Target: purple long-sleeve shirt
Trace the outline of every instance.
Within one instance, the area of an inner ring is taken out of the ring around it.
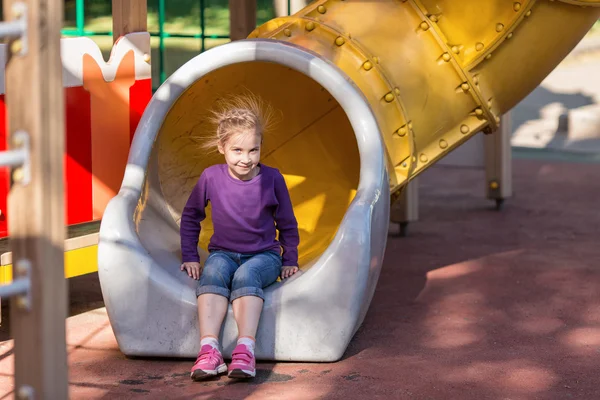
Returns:
[[[223,250],[241,253],[254,253],[271,250],[282,253],[282,266],[297,266],[299,237],[297,221],[294,214],[288,190],[282,174],[277,169],[260,164],[260,173],[254,178],[247,181],[238,180],[229,175],[227,164],[217,164],[205,169],[201,175],[190,196],[182,213],[180,227],[182,262],[200,262],[197,248],[201,226],[200,222],[206,218],[205,208],[210,201],[214,231],[209,244],[208,250]],[[276,239],[276,230],[279,230],[279,240]]]

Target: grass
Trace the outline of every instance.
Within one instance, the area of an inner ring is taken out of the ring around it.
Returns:
[[[600,35],[600,21],[599,19],[590,30],[588,34],[590,36],[596,36]]]

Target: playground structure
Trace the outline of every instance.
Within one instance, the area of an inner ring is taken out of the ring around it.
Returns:
[[[501,6],[464,2],[464,15],[449,2],[407,2],[316,1],[292,17],[276,19],[256,29],[247,40],[225,45],[196,57],[174,74],[155,94],[138,127],[118,195],[103,213],[107,198],[116,193],[114,173],[104,174],[91,163],[79,171],[89,173],[92,216],[104,217],[98,261],[102,288],[112,325],[122,351],[130,355],[196,356],[197,332],[193,283],[178,273],[177,223],[183,200],[203,168],[218,160],[210,158],[183,164],[191,149],[175,152],[175,143],[184,144],[203,116],[189,113],[190,107],[204,111],[218,95],[245,85],[278,105],[286,116],[297,115],[281,124],[291,130],[276,132],[267,144],[265,162],[280,168],[286,177],[302,229],[301,274],[268,290],[257,352],[259,359],[322,361],[338,359],[366,314],[378,277],[385,246],[390,204],[399,199],[405,184],[481,130],[490,133],[498,127],[498,119],[541,81],[578,41],[598,17],[595,1],[527,1]],[[93,100],[93,85],[83,87],[83,68],[70,87],[67,60],[96,61],[97,91],[116,74],[129,51],[133,51],[135,79],[148,80],[148,74],[138,75],[137,62],[148,62],[143,42],[147,36],[143,1],[118,2],[126,5],[114,22],[129,29],[115,29],[117,41],[110,64],[104,65],[93,44],[75,57],[62,46],[64,84]],[[95,271],[96,235],[65,243],[65,277]],[[232,26],[239,28],[231,39],[243,39],[253,27],[249,3],[232,1]],[[18,360],[28,352],[26,341],[16,340],[18,386],[37,388],[43,383],[19,384],[35,367]],[[229,313],[223,332],[225,352],[231,352],[235,326]],[[13,255],[3,255],[4,282],[11,280],[12,258],[20,259],[16,247]],[[526,54],[530,64],[524,75],[513,61]],[[49,299],[64,290],[64,281],[53,279],[54,289],[44,298]],[[149,99],[147,81],[143,87],[138,117]],[[124,119],[122,100],[108,109]],[[68,158],[70,115],[66,111],[66,142]],[[200,243],[205,246],[211,229],[206,225]],[[52,381],[60,383],[60,368],[54,368]],[[108,92],[124,94],[116,81]],[[129,135],[137,123],[130,111]],[[572,22],[556,30],[557,20]],[[30,308],[40,310],[41,295]],[[69,197],[69,176],[67,171],[65,198]],[[403,24],[380,24],[381,18]],[[117,154],[129,144],[122,140]],[[61,321],[64,309],[53,316]],[[124,78],[133,85],[131,72]],[[60,344],[61,329],[54,332]]]
[[[145,111],[136,132],[120,192],[107,206],[100,231],[99,275],[107,311],[120,348],[127,355],[193,357],[199,351],[194,282],[180,272],[178,222],[185,200],[203,169],[220,160],[216,157],[197,154],[195,144],[208,127],[205,117],[213,101],[224,94],[248,88],[280,108],[285,119],[265,142],[263,162],[281,170],[288,184],[300,228],[300,275],[268,287],[257,338],[257,359],[333,362],[341,357],[368,310],[381,268],[390,214],[390,203],[397,201],[408,182],[479,132],[494,135],[500,125],[501,117],[533,90],[582,38],[598,18],[600,1],[453,2],[449,1],[332,1],[318,0],[289,18],[277,18],[255,29],[247,39],[220,46],[195,57],[168,78],[157,91]],[[230,355],[235,343],[236,330],[231,309],[225,322],[221,337],[225,355]],[[212,229],[208,217],[199,240],[203,253]],[[501,181],[489,188],[501,191]]]
[[[63,82],[65,97],[66,152],[65,157],[65,225],[89,224],[100,220],[107,203],[118,191],[126,163],[130,143],[139,119],[152,94],[149,63],[150,37],[146,32],[125,34],[115,43],[110,62],[105,63],[97,45],[89,38],[61,38],[61,53]],[[97,231],[89,234],[68,239],[66,243],[65,277],[73,277],[97,270],[96,257]],[[11,280],[12,253],[4,253],[1,258],[0,281],[7,282]],[[8,176],[3,176],[0,187],[0,208],[7,210],[6,198],[9,185]],[[10,229],[5,219],[0,224],[0,237],[7,237]],[[5,125],[0,120],[0,138],[6,138]],[[0,53],[6,53],[6,45],[0,45]]]

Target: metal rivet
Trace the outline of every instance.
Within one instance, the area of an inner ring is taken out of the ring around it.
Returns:
[[[429,17],[432,22],[438,22],[438,17],[436,15],[432,15]]]
[[[473,78],[473,82],[477,85],[479,84],[479,80],[478,76],[474,76]]]
[[[367,61],[363,63],[363,68],[368,71],[373,67],[372,63],[369,61]]]
[[[13,6],[12,12],[13,16],[13,18],[17,19],[23,16],[23,11],[22,7],[19,7]]]
[[[413,124],[411,120],[410,123],[409,121],[407,125],[408,127],[408,128],[412,130],[413,126]]]
[[[466,90],[467,92],[470,88],[469,84],[465,82],[465,84],[464,82],[461,86],[462,90],[466,92]]]
[[[491,189],[495,190],[499,188],[499,186],[498,182],[495,181],[491,181],[489,185]]]
[[[325,6],[321,5],[319,7],[318,5],[317,11],[322,14],[326,13],[326,9]]]
[[[19,182],[23,180],[24,176],[24,173],[22,167],[19,167],[14,170],[12,175],[13,179],[15,182]]]
[[[421,162],[425,163],[426,162],[428,161],[428,157],[424,154],[421,154],[419,158]]]
[[[420,28],[425,31],[427,31],[429,28],[429,24],[425,21],[420,24]]]
[[[19,389],[17,393],[17,398],[20,400],[29,400],[34,398],[34,389],[30,386],[26,385],[22,385]]]
[[[291,30],[286,28],[285,30],[284,28],[284,32],[283,30],[285,36],[290,37],[291,37],[292,33]]]
[[[458,46],[453,46],[451,49],[455,54],[459,54],[460,52],[460,50]]]
[[[464,125],[461,125],[460,129],[461,133],[465,134],[469,132],[470,130],[470,128],[466,125],[462,124]]]
[[[337,46],[341,46],[345,43],[345,39],[342,37],[340,36],[335,39],[335,43]]]
[[[492,107],[492,100],[491,99],[487,101],[489,102],[487,103],[488,107]]]
[[[12,138],[12,142],[14,147],[19,147],[23,145],[23,139],[22,135],[14,135]]]
[[[476,50],[479,51],[483,50],[485,46],[484,45],[483,43],[479,42],[476,45]]]
[[[394,95],[390,92],[391,93],[387,93],[384,98],[386,102],[390,103],[391,102],[394,100]]]
[[[448,62],[452,59],[451,58],[450,54],[446,52],[446,53],[443,54],[442,57],[444,61]]]
[[[444,149],[448,147],[448,143],[444,139],[440,139],[439,144],[440,148]]]
[[[315,25],[314,22],[310,21],[306,24],[306,26],[305,27],[307,31],[311,31],[315,29]]]
[[[500,124],[501,119],[499,118],[501,117],[497,116],[495,118],[496,123],[499,124]]]
[[[24,310],[29,309],[30,305],[30,301],[29,301],[28,297],[24,296],[18,296],[16,300],[17,300],[17,303],[16,304],[19,309]]]
[[[516,1],[513,5],[513,8],[515,12],[520,10],[521,8],[521,3],[517,2]]]
[[[404,137],[406,135],[407,131],[406,125],[404,126],[403,126],[397,130],[397,134],[401,137]]]
[[[412,160],[413,163],[417,161],[417,160],[416,156],[412,156],[411,160]]]
[[[399,96],[401,93],[399,88],[395,88],[394,91],[397,96]]]
[[[18,53],[22,51],[22,47],[23,48],[21,39],[16,39],[16,40],[12,42],[10,48],[12,53]]]
[[[475,112],[477,116],[482,116],[484,113],[482,109],[481,108],[477,108],[476,110],[475,108]]]
[[[490,53],[486,55],[485,59],[489,59],[488,60],[492,57],[492,54]]]
[[[496,30],[497,32],[501,32],[504,28],[504,24],[500,23],[499,22],[496,26]]]
[[[530,9],[525,15],[525,17],[529,17],[531,15],[532,11]]]
[[[511,39],[513,37],[513,33],[511,32],[507,35],[507,39]]]
[[[407,167],[407,163],[405,162],[403,162],[402,165],[403,168],[406,168]]]
[[[373,57],[373,61],[378,64],[379,64],[379,57]]]

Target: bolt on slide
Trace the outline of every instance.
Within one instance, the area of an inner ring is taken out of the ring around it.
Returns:
[[[584,36],[600,15],[599,1],[411,0],[318,0],[291,17],[277,18],[257,28],[247,39],[226,44],[196,56],[174,73],[154,94],[135,133],[121,189],[105,210],[99,240],[99,275],[108,315],[122,353],[134,356],[196,357],[199,348],[195,281],[180,271],[179,222],[184,204],[203,169],[222,161],[218,155],[199,154],[197,145],[213,102],[223,95],[249,89],[280,109],[284,120],[265,142],[262,161],[284,173],[298,221],[301,239],[299,249],[301,273],[268,287],[257,337],[256,357],[263,360],[334,361],[340,359],[366,314],[378,280],[386,244],[390,205],[407,182],[478,132],[495,133],[501,116],[533,90]],[[231,356],[238,331],[230,308],[222,329],[223,356]],[[206,246],[212,230],[208,214],[200,236],[201,255],[206,256]]]

